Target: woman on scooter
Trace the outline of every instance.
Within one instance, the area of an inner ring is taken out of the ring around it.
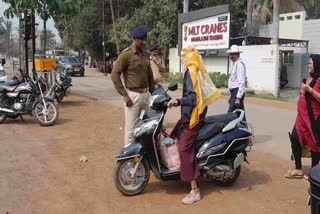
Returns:
[[[204,67],[201,57],[198,51],[193,48],[183,49],[181,55],[184,67],[183,90],[182,98],[178,99],[171,99],[167,105],[170,109],[173,106],[181,106],[181,117],[180,122],[182,127],[180,135],[179,152],[181,162],[180,173],[181,180],[191,183],[191,190],[189,194],[181,200],[183,204],[191,204],[201,199],[200,191],[197,185],[196,179],[200,175],[195,156],[195,140],[199,132],[207,112],[207,106],[212,103],[218,98],[220,97],[220,92],[216,89]]]

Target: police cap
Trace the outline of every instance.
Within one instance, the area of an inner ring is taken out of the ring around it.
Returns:
[[[144,27],[140,26],[138,26],[134,28],[131,32],[131,36],[134,38],[146,38],[147,36],[147,31]]]
[[[150,53],[151,52],[155,50],[159,50],[159,47],[155,44],[153,44],[150,49]]]

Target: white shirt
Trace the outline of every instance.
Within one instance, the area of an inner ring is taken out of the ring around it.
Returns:
[[[243,63],[241,58],[239,57],[236,61],[232,63],[232,69],[228,82],[228,88],[230,89],[239,88],[237,95],[237,98],[242,98],[244,94],[245,90],[246,73],[246,69],[244,63]]]

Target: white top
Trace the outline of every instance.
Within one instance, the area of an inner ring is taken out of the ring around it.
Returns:
[[[244,94],[245,90],[246,73],[246,69],[244,64],[241,58],[239,57],[232,65],[232,69],[228,82],[228,88],[230,89],[239,88],[237,95],[237,98],[242,98]]]

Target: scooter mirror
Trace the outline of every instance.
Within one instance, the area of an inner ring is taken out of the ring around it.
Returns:
[[[178,86],[178,84],[176,83],[169,83],[168,90],[173,91],[177,90]]]

